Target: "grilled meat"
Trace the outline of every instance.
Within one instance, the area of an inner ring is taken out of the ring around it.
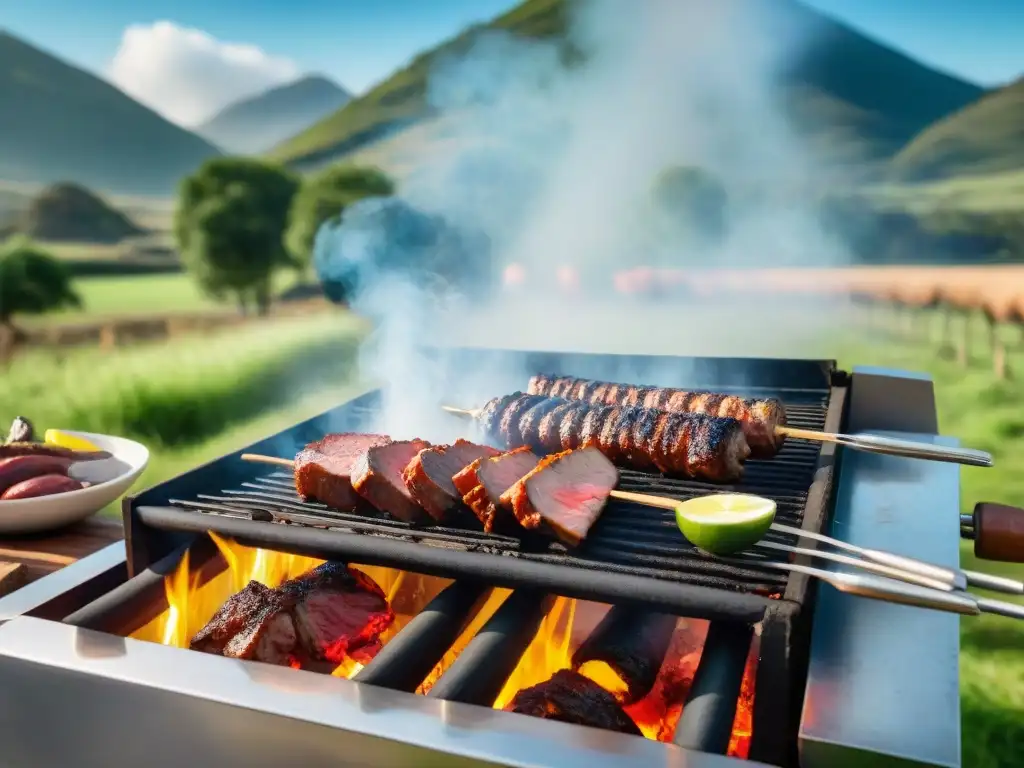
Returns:
[[[526,448],[522,447],[504,454],[475,462],[453,478],[453,482],[458,490],[463,493],[463,500],[483,523],[485,531],[489,532],[506,530],[514,522],[510,507],[501,503],[502,495],[518,481],[536,467],[540,459]]]
[[[377,509],[387,513],[399,520],[409,523],[423,521],[424,513],[413,499],[403,480],[403,471],[421,450],[431,447],[429,442],[417,439],[405,441],[398,441],[369,448],[358,457],[351,470],[351,480],[353,489]]]
[[[553,720],[635,735],[642,735],[641,731],[612,695],[596,683],[574,671],[564,669],[557,672],[548,680],[532,687],[520,690],[506,708],[507,711]]]
[[[553,531],[558,538],[570,546],[576,546],[586,537],[589,530],[599,517],[610,492],[618,482],[618,473],[611,461],[595,448],[584,448],[579,450],[567,451],[546,457],[530,472],[519,480],[500,497],[500,506],[511,508],[519,524],[530,531],[543,525]]]
[[[518,429],[518,433],[496,432],[493,437],[509,445],[517,437],[537,453],[549,454],[577,448],[596,448],[617,465],[642,471],[657,470],[670,475],[680,475],[720,482],[735,482],[742,476],[742,463],[751,452],[739,420],[698,413],[667,412],[638,406],[607,406],[553,397],[537,402],[534,395],[517,393],[489,402],[481,413],[490,413],[484,424],[505,425],[506,430]],[[506,410],[519,408],[520,419],[502,420]],[[520,398],[534,404],[524,411]]]
[[[782,446],[785,437],[776,433],[776,427],[786,426],[785,406],[775,398],[751,399],[702,391],[687,391],[662,387],[640,386],[549,375],[535,375],[530,380],[527,393],[610,406],[636,406],[677,413],[699,413],[714,416],[735,418],[741,422],[753,457],[764,458],[773,456]]]
[[[463,498],[453,483],[453,477],[478,459],[493,457],[499,455],[499,451],[491,447],[479,445],[461,439],[449,446],[437,446],[421,450],[403,470],[402,478],[412,498],[436,521],[442,522],[449,512],[460,507]]]
[[[191,639],[190,648],[203,652],[282,665],[296,663],[303,665],[319,662],[339,663],[347,656],[369,658],[379,646],[379,635],[393,622],[394,614],[379,586],[364,574],[350,569],[343,564],[328,562],[273,590],[254,580],[226,601],[207,624]]]
[[[77,451],[41,442],[10,442],[0,444],[0,459],[26,455],[39,456],[47,456],[65,458],[78,462],[108,459],[112,457],[108,451]]]
[[[304,501],[312,499],[342,511],[353,511],[365,503],[352,487],[351,476],[353,464],[370,448],[385,445],[392,441],[387,436],[372,434],[346,433],[327,434],[323,439],[310,443],[295,456],[294,477],[296,491]]]

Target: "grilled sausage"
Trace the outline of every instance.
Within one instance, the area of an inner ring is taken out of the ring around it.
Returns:
[[[84,488],[84,484],[66,475],[58,474],[48,474],[31,478],[8,488],[0,497],[0,501],[19,500],[66,493]]]
[[[613,406],[576,402],[554,397],[538,401],[535,395],[518,393],[490,401],[481,412],[487,414],[485,425],[494,437],[509,447],[514,443],[528,446],[537,453],[548,454],[579,448],[595,447],[617,465],[642,471],[657,470],[670,475],[693,477],[718,482],[735,482],[741,477],[743,461],[749,456],[750,450],[740,420],[697,413],[666,412],[638,406]],[[509,412],[515,412],[516,417],[504,419]]]
[[[9,488],[31,478],[50,474],[66,475],[72,462],[69,458],[41,455],[23,455],[0,460],[0,495]]]
[[[776,428],[786,425],[785,407],[775,398],[751,399],[703,391],[687,391],[669,388],[631,385],[551,375],[535,375],[530,380],[527,393],[610,406],[638,406],[676,413],[699,413],[714,416],[735,418],[741,422],[753,457],[764,458],[773,456],[782,446],[785,437],[776,432]]]

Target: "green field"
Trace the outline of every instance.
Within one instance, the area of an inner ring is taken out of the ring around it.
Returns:
[[[942,210],[982,214],[992,214],[1024,212],[1024,170],[956,177],[945,181],[916,184],[898,184],[878,186],[867,190],[870,198],[885,207],[898,209],[917,214],[926,214]]]
[[[969,511],[977,501],[988,500],[1024,506],[1024,382],[995,382],[978,343],[978,360],[966,371],[953,361],[939,357],[934,346],[920,340],[891,337],[880,343],[854,343],[843,349],[841,357],[844,368],[856,364],[879,365],[929,372],[934,378],[941,432],[959,437],[964,445],[992,452],[996,466],[990,469],[964,468],[962,475],[962,510]],[[1010,768],[1021,764],[1024,743],[1024,625],[999,616],[965,617],[961,625],[961,667],[963,763],[966,768]],[[1024,579],[1024,567],[975,560],[969,542],[962,546],[962,567]],[[1024,353],[1011,355],[1011,365],[1024,376]],[[1005,600],[1006,595],[988,595]]]

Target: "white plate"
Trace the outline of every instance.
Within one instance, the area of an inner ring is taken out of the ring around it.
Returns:
[[[149,458],[149,450],[144,446],[128,439],[92,433],[66,430],[69,434],[82,437],[113,456],[109,459],[85,462],[72,465],[69,474],[76,479],[93,483],[87,488],[60,494],[20,500],[0,501],[0,534],[14,534],[33,533],[65,526],[91,516],[126,493],[146,468]]]

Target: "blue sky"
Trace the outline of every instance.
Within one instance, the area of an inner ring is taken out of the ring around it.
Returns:
[[[5,4],[0,25],[69,60],[97,72],[105,71],[126,26],[166,20],[205,31],[219,40],[257,45],[271,55],[291,58],[305,71],[323,71],[357,92],[379,80],[418,52],[473,22],[492,18],[515,0],[220,0],[101,0],[83,5],[82,0],[16,0]],[[1024,0],[809,0],[807,4],[817,7],[933,65],[983,84],[1003,83],[1024,73]]]

